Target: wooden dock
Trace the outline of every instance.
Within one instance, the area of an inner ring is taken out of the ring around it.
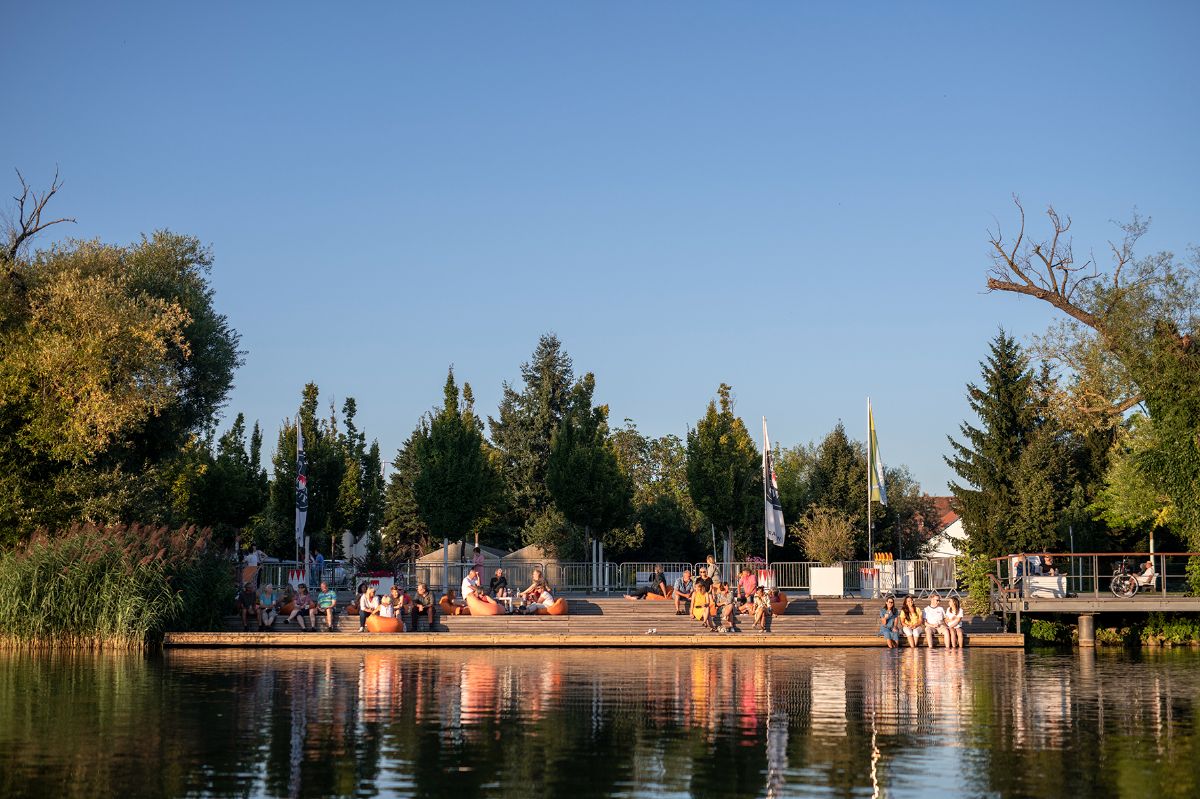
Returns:
[[[487,617],[437,616],[433,632],[426,632],[423,621],[420,632],[382,634],[358,633],[357,617],[339,616],[337,632],[326,632],[323,622],[317,632],[300,632],[295,625],[279,625],[272,632],[240,632],[240,620],[230,616],[227,631],[210,633],[169,633],[163,641],[166,647],[297,647],[301,648],[350,647],[432,648],[479,647],[678,648],[883,647],[883,640],[877,635],[879,602],[875,600],[794,598],[785,613],[774,616],[771,634],[753,632],[751,620],[741,617],[742,633],[709,633],[688,616],[676,616],[671,602],[651,601],[632,602],[621,598],[569,598],[570,615],[558,617],[513,615]],[[995,618],[976,618],[965,622],[967,646],[1022,647],[1024,635],[1006,633]]]

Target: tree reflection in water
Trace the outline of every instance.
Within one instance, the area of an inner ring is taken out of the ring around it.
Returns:
[[[1026,654],[1020,651],[752,650],[650,650],[634,652],[529,649],[417,651],[172,651],[160,657],[73,654],[0,654],[0,794],[319,796],[637,796],[648,794],[691,796],[1016,796],[1143,795],[1191,797],[1200,794],[1200,760],[1192,712],[1200,692],[1200,656],[1192,652]]]

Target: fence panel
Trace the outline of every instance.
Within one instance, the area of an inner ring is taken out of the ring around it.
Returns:
[[[625,590],[647,585],[651,575],[657,566],[661,565],[664,570],[664,576],[669,586],[680,576],[684,570],[692,568],[692,564],[685,562],[625,562],[618,564],[611,564],[616,567],[614,585],[618,588]]]

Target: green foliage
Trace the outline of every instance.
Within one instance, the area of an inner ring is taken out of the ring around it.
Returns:
[[[1069,525],[1078,527],[1077,541],[1085,540],[1090,519],[1085,507],[1098,488],[1098,477],[1103,468],[1103,448],[1094,439],[1103,440],[1109,431],[1093,431],[1084,435],[1064,428],[1051,414],[1047,399],[1051,392],[1051,379],[1045,370],[1036,380],[1018,343],[1001,331],[992,343],[989,357],[982,363],[984,387],[968,384],[968,402],[981,422],[980,428],[964,422],[960,427],[965,443],[949,439],[955,455],[945,459],[963,480],[950,486],[958,512],[962,516],[970,550],[975,554],[993,557],[1013,552],[1052,551],[1061,548]]]
[[[553,437],[566,411],[573,382],[572,363],[555,334],[541,336],[530,361],[521,366],[523,386],[519,393],[505,382],[497,417],[488,417],[492,443],[498,452],[511,512],[509,522],[513,528],[524,528],[554,503],[545,481]]]
[[[41,533],[24,544],[0,554],[0,567],[6,578],[0,585],[0,640],[11,646],[70,646],[100,648],[137,648],[158,639],[164,631],[219,629],[236,593],[231,565],[215,550],[209,532],[189,527],[172,531],[161,527],[83,525],[49,536]]]
[[[413,559],[432,549],[432,540],[427,526],[422,518],[413,492],[413,485],[419,470],[412,442],[418,433],[414,432],[413,436],[405,441],[392,463],[392,469],[384,499],[383,527],[381,533],[383,559],[391,561]]]
[[[802,518],[793,525],[793,530],[800,540],[808,558],[827,566],[852,558],[854,550],[855,531],[853,519],[838,509],[815,506],[811,506]]]
[[[1200,619],[1173,614],[1156,613],[1150,613],[1140,631],[1140,640],[1146,644],[1172,646],[1177,645],[1200,644]]]
[[[695,505],[714,525],[730,534],[739,553],[755,552],[761,543],[760,537],[752,532],[761,529],[763,506],[760,456],[741,419],[734,414],[730,386],[722,383],[718,389],[718,401],[710,401],[707,411],[687,437],[687,477],[690,494]]]
[[[991,616],[991,583],[990,578],[995,569],[993,562],[986,557],[967,554],[962,554],[956,560],[957,583],[966,589],[967,595],[964,601],[964,608],[968,614],[978,616]]]
[[[602,538],[604,534],[626,523],[632,513],[632,486],[630,478],[621,468],[613,447],[608,439],[607,406],[592,407],[594,376],[589,372],[573,389],[568,409],[553,437],[550,457],[547,465],[546,480],[556,506],[568,521]]]
[[[458,389],[451,369],[446,379],[443,408],[423,421],[411,440],[416,470],[412,485],[412,494],[421,517],[430,533],[436,538],[466,538],[484,514],[489,503],[494,501],[500,482],[488,457],[481,431],[482,426],[469,407],[460,407]]]
[[[868,539],[864,504],[867,478],[867,457],[865,445],[849,437],[839,422],[820,443],[776,450],[775,464],[785,519],[799,520],[812,506],[835,508],[854,521],[854,549],[865,557]],[[917,556],[928,546],[938,518],[932,497],[927,496],[905,466],[887,468],[885,474],[889,503],[886,507],[875,503],[873,509],[874,546],[877,551],[892,551],[899,543],[903,557]],[[802,559],[804,555],[798,541],[788,540],[778,559]]]
[[[1189,596],[1200,596],[1200,557],[1190,557],[1185,568],[1187,577],[1188,593]]]
[[[214,308],[208,279],[212,255],[194,238],[162,231],[125,247],[92,241],[67,243],[7,262],[0,276],[0,525],[11,541],[27,538],[36,527],[58,528],[79,519],[166,518],[171,512],[170,487],[162,483],[162,467],[211,421],[225,400],[240,359],[237,334]]]
[[[335,555],[344,531],[375,537],[379,530],[369,525],[383,523],[383,481],[377,443],[368,448],[365,443],[365,434],[357,429],[355,422],[357,406],[352,397],[344,402],[340,424],[335,408],[330,404],[328,418],[318,418],[319,387],[310,382],[304,387],[298,417],[304,431],[305,451],[308,463],[309,505],[305,531],[311,540],[311,548]],[[281,428],[272,458],[273,478],[270,484],[268,508],[252,523],[253,540],[267,552],[290,557],[295,545],[294,533],[297,435],[295,420],[287,420]]]
[[[1071,638],[1071,629],[1069,625],[1057,621],[1041,619],[1031,619],[1028,634],[1032,640],[1050,644],[1055,644],[1069,642]]]
[[[610,440],[618,464],[631,483],[633,492],[633,515],[630,527],[616,530],[610,536],[613,556],[629,560],[693,561],[703,556],[709,547],[709,527],[693,503],[688,488],[686,469],[686,453],[682,442],[677,436],[669,435],[654,439],[644,437],[631,420],[625,419],[625,426],[612,433]]]

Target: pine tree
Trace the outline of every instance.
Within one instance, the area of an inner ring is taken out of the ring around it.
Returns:
[[[963,519],[969,549],[972,555],[991,557],[1007,554],[1013,547],[1013,533],[1019,520],[1019,488],[1022,478],[1022,454],[1038,424],[1033,375],[1019,345],[1001,330],[990,346],[990,354],[982,364],[983,387],[968,383],[968,402],[982,424],[978,428],[964,421],[959,427],[966,443],[948,438],[955,454],[945,459],[964,482],[950,484],[956,507]],[[1029,496],[1027,513],[1034,513],[1036,501]],[[1031,466],[1027,459],[1025,480]]]
[[[566,410],[573,380],[572,363],[555,334],[542,335],[531,359],[521,367],[523,386],[519,393],[509,384],[505,383],[497,417],[488,417],[492,442],[498,451],[511,508],[511,523],[518,528],[523,528],[541,516],[554,503],[545,480],[553,436]]]

